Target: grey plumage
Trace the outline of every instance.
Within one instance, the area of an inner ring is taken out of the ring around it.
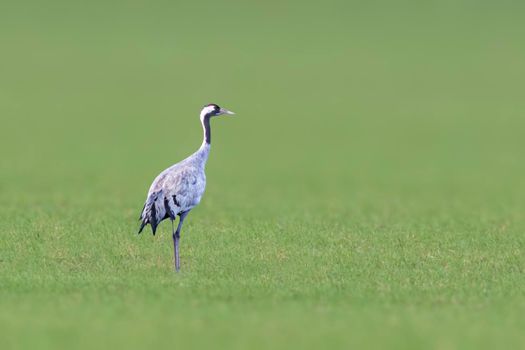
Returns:
[[[189,211],[199,203],[205,190],[206,182],[205,167],[211,144],[203,143],[199,150],[184,160],[168,168],[156,177],[149,189],[145,205],[140,218],[142,222],[139,232],[149,223],[152,229],[152,233],[155,234],[157,226],[162,220],[169,218],[173,219],[182,212]]]
[[[206,185],[205,166],[209,155],[211,140],[210,118],[217,116],[235,113],[229,111],[214,104],[205,106],[201,112],[200,118],[204,134],[202,145],[197,151],[182,161],[166,169],[157,176],[151,185],[140,217],[141,225],[138,233],[140,234],[146,225],[150,224],[154,236],[157,228],[161,221],[168,218],[173,222],[178,214],[180,220],[177,229],[173,234],[175,257],[175,265],[177,272],[179,268],[179,241],[182,224],[186,216],[200,201],[205,190]]]

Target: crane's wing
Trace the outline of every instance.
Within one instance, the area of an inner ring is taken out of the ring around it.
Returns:
[[[198,183],[195,171],[192,167],[173,167],[168,169],[157,177],[150,188],[145,204],[140,217],[141,225],[139,234],[147,224],[151,225],[153,235],[158,225],[162,220],[168,218],[174,219],[181,211],[190,209],[197,204],[204,189],[202,186],[196,186]]]
[[[177,195],[171,195],[163,190],[160,190],[149,194],[139,219],[141,222],[141,226],[138,233],[140,234],[145,226],[150,223],[153,235],[155,235],[158,224],[163,220],[169,218],[173,220],[180,211],[180,205],[177,198]]]
[[[141,226],[138,233],[141,233],[143,229],[147,224],[151,224],[153,236],[155,235],[156,229],[158,224],[162,219],[165,213],[165,208],[160,207],[158,202],[162,202],[163,196],[162,190],[160,190],[149,194],[147,198],[140,218],[141,222]]]

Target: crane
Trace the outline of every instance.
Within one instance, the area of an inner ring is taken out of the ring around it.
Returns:
[[[207,104],[199,113],[204,135],[202,144],[198,150],[190,156],[166,169],[158,175],[150,186],[144,206],[140,216],[141,225],[138,233],[140,234],[146,225],[150,224],[154,236],[158,225],[162,221],[169,218],[172,223],[172,233],[174,248],[174,260],[176,273],[180,271],[180,259],[179,248],[180,234],[183,223],[190,210],[200,203],[206,184],[205,167],[210,150],[211,139],[210,118],[218,116],[236,114],[215,104]],[[176,216],[180,216],[176,231],[174,227],[174,223]]]

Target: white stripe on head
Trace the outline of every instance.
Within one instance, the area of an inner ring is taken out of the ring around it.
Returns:
[[[214,111],[216,106],[214,105],[206,105],[202,110],[200,114],[200,117],[201,121],[203,120],[206,115]]]

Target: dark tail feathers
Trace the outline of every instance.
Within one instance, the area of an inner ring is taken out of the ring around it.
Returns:
[[[165,213],[160,213],[156,204],[158,200],[161,201],[163,197],[162,191],[158,191],[160,192],[153,193],[149,196],[145,204],[140,217],[139,220],[141,220],[141,226],[138,232],[139,235],[147,224],[151,225],[153,235],[155,235],[157,227],[159,223],[165,217]],[[164,209],[164,204],[162,204],[161,211]]]

